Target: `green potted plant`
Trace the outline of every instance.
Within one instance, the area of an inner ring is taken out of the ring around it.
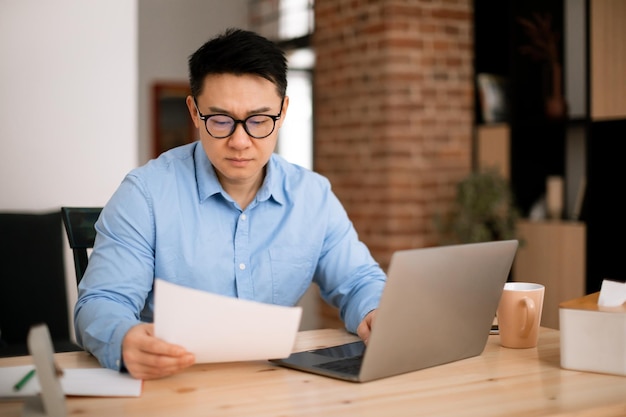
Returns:
[[[516,222],[519,217],[519,212],[515,206],[513,196],[509,182],[494,170],[472,172],[458,184],[456,196],[452,210],[446,215],[437,215],[436,220],[436,226],[441,235],[442,243],[450,244],[455,243],[468,243],[512,239],[516,238]]]

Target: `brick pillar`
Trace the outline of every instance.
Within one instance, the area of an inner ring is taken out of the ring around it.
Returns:
[[[433,246],[438,243],[434,220],[436,212],[449,209],[455,194],[456,183],[471,171],[473,111],[472,0],[316,0],[313,45],[317,57],[314,80],[314,169],[329,178],[337,195],[344,205],[362,240],[368,245],[376,259],[386,268],[393,251],[404,248]]]

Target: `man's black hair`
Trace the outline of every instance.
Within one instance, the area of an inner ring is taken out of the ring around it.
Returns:
[[[229,28],[223,33],[209,40],[189,57],[189,79],[192,96],[196,97],[201,94],[205,77],[210,74],[230,74],[241,75],[250,74],[259,76],[268,80],[275,84],[280,97],[285,97],[287,86],[287,62],[283,51],[273,42],[253,32],[235,28]]]

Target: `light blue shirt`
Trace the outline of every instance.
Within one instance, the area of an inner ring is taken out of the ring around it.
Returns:
[[[137,323],[153,321],[153,287],[155,277],[184,286],[229,296],[287,306],[295,305],[313,281],[318,284],[323,298],[338,309],[348,331],[354,332],[366,314],[377,307],[387,277],[358,236],[344,209],[331,189],[329,181],[320,175],[288,162],[274,153],[268,163],[264,182],[253,201],[243,210],[222,188],[199,141],[172,150],[129,173],[104,208],[96,226],[97,235],[87,270],[79,286],[78,300],[75,309],[75,329],[78,342],[88,351],[95,355],[104,367],[121,369],[121,342],[127,331]]]

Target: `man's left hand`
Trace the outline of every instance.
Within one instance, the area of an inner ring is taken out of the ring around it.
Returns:
[[[376,310],[371,310],[365,317],[359,325],[357,329],[357,333],[359,337],[363,340],[366,345],[371,333],[371,329],[373,325],[375,318],[376,314]]]

